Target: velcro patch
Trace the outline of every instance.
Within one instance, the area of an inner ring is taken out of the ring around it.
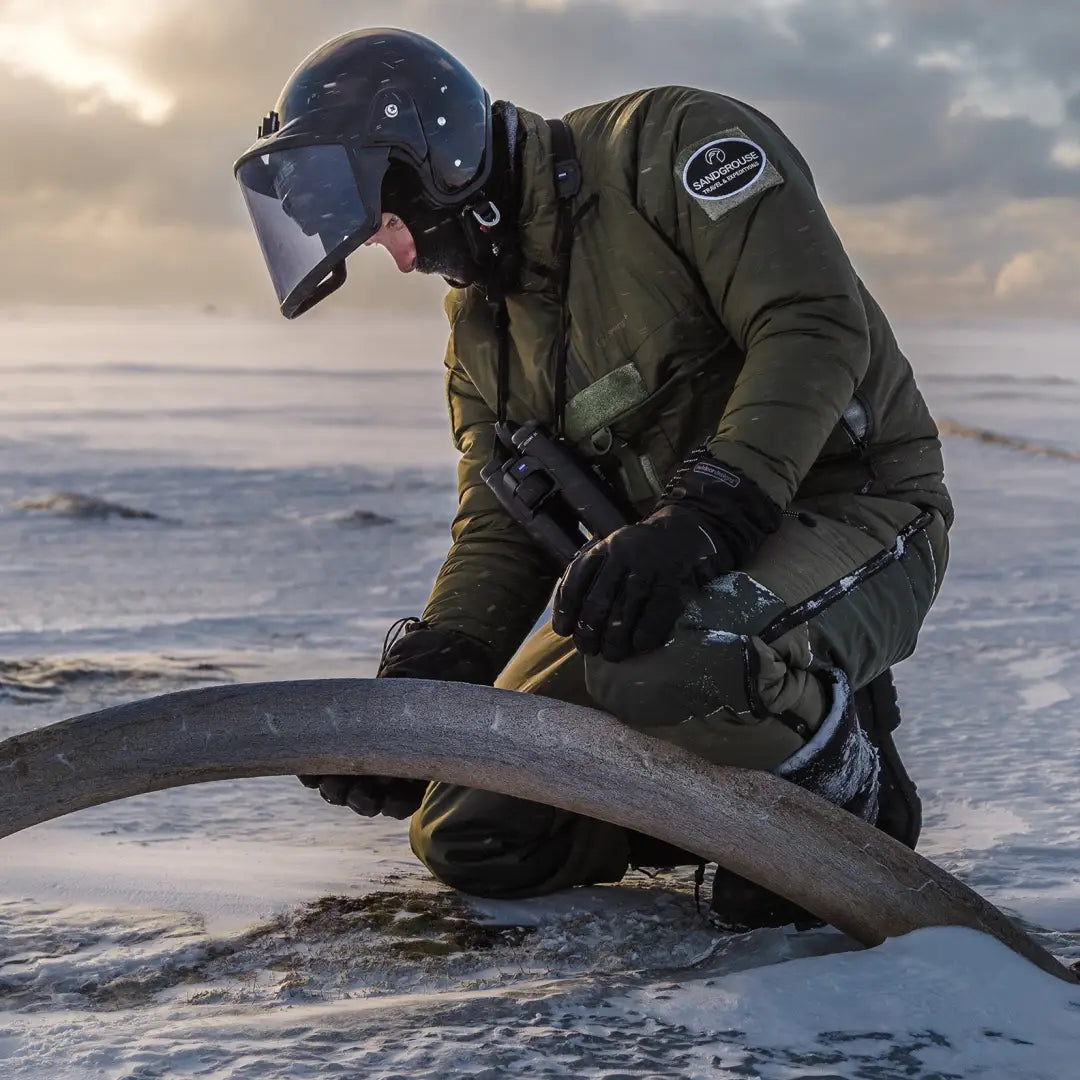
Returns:
[[[694,198],[712,220],[717,220],[725,213],[770,188],[783,184],[783,177],[767,157],[765,150],[757,143],[750,139],[738,128],[731,128],[708,137],[686,148],[680,153],[675,166],[675,177],[689,195]]]

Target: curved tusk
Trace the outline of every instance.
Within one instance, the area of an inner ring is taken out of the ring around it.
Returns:
[[[542,802],[639,831],[705,856],[793,901],[867,946],[931,925],[961,925],[989,933],[1043,969],[1072,983],[1080,980],[992,905],[944,871],[886,835],[792,784],[764,772],[715,766],[676,747],[641,735],[602,712],[524,693],[453,683],[399,679],[343,679],[228,685],[164,695],[78,717],[0,742],[0,837],[99,803],[162,789],[214,780],[264,775],[369,773],[452,782]]]

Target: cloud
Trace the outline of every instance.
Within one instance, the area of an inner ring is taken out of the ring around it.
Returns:
[[[835,209],[833,219],[860,274],[879,297],[888,296],[890,309],[910,315],[961,316],[972,314],[1074,315],[1080,296],[1080,202],[1069,197],[1000,202],[984,197],[970,201],[959,195],[948,199],[909,199],[881,206],[862,205]]]
[[[5,250],[0,282],[7,298],[130,301],[169,299],[272,306],[268,284],[231,173],[231,161],[247,146],[289,73],[309,50],[358,23],[408,26],[437,39],[468,64],[492,93],[549,115],[644,86],[675,82],[709,87],[747,100],[775,117],[808,158],[839,231],[886,306],[917,310],[1028,310],[1032,303],[1065,311],[1075,300],[1073,287],[1062,280],[1061,223],[1080,194],[1080,173],[1071,154],[1080,117],[1080,22],[1059,4],[1044,0],[1019,5],[960,0],[944,5],[825,0],[717,5],[711,0],[536,3],[484,0],[369,1],[171,0],[155,5],[116,0],[86,6],[85,18],[57,0],[0,0],[0,40],[38,25],[96,59],[95,79],[64,79],[44,61],[15,63],[0,47],[0,129],[14,151],[0,156],[0,229]],[[382,253],[362,252],[350,260],[351,286],[334,304],[431,304],[439,284],[400,278]],[[141,85],[169,104],[149,112],[127,91]]]
[[[174,101],[168,90],[151,79],[142,78],[124,56],[137,49],[143,36],[182,0],[160,0],[154,5],[134,5],[128,0],[97,0],[92,4],[77,6],[63,0],[4,0],[0,5],[0,64],[18,74],[38,75],[71,92],[78,99],[81,112],[91,112],[102,99],[124,106],[146,123],[159,123],[167,117]]]
[[[1043,291],[1052,279],[1054,267],[1050,253],[1041,251],[1026,251],[1014,255],[1000,270],[994,282],[994,295],[1001,299]]]

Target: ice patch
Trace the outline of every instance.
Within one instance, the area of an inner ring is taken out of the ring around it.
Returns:
[[[942,848],[952,845],[960,845],[969,850],[990,850],[1007,839],[1026,835],[1031,832],[1031,826],[1022,816],[1008,806],[969,799],[939,798],[934,802],[932,832],[934,845]]]
[[[56,516],[90,520],[103,520],[113,517],[132,519],[164,521],[159,515],[145,510],[135,509],[122,504],[109,502],[100,498],[72,492],[56,492],[17,500],[13,505],[18,510],[43,512]]]
[[[394,519],[369,510],[361,509],[355,509],[336,518],[337,522],[344,526],[363,528],[375,526],[393,524]]]
[[[1040,653],[1022,656],[1006,665],[1008,673],[1028,684],[1019,688],[1022,710],[1035,711],[1072,699],[1073,693],[1067,686],[1051,677],[1062,672],[1074,657],[1060,650],[1045,650]]]
[[[1040,653],[1025,655],[1013,661],[1007,665],[1008,672],[1016,677],[1030,680],[1045,679],[1061,673],[1067,662],[1074,658],[1070,654],[1059,650],[1044,650]]]
[[[0,911],[0,978],[21,983],[27,1013],[0,999],[0,1069],[6,1080],[83,1080],[89,1077],[309,1080],[313,1077],[699,1077],[990,1078],[1063,1080],[1075,1074],[1080,1011],[989,942],[970,948],[947,931],[845,956],[824,955],[850,946],[840,934],[765,932],[730,939],[702,934],[680,878],[662,901],[643,889],[595,889],[504,905],[493,921],[538,928],[518,945],[421,958],[381,956],[381,938],[359,927],[321,937],[298,925],[320,898],[422,890],[425,880],[399,822],[359,820],[285,777],[177,789],[90,810],[0,841],[1,891],[14,902]],[[282,321],[92,312],[71,323],[52,310],[6,321],[0,367],[0,504],[37,492],[115,491],[117,501],[184,519],[183,530],[115,519],[103,528],[37,511],[0,513],[0,656],[123,667],[134,657],[201,657],[234,672],[249,663],[262,679],[373,674],[384,630],[400,614],[421,610],[444,553],[456,496],[441,379],[445,321],[365,314],[363,324],[322,318],[303,328],[303,363]],[[1080,831],[1074,806],[1080,754],[1064,706],[1019,710],[1026,688],[1041,681],[1078,686],[1069,643],[1080,640],[1080,471],[1071,463],[954,437],[947,444],[948,481],[958,503],[951,564],[914,658],[897,668],[904,721],[896,736],[927,810],[921,849],[1009,911],[1022,913],[1040,941],[1060,956],[1080,958]],[[904,336],[915,367],[946,378],[922,386],[936,415],[1080,452],[1074,392],[1077,326],[987,324]],[[79,679],[18,706],[0,693],[0,729],[7,735],[170,684]],[[977,397],[970,382],[1019,368],[1049,385],[1008,384],[1008,397]],[[358,506],[398,523],[359,532],[338,519]],[[245,935],[279,918],[281,930],[246,942]],[[49,368],[71,391],[58,401]]]
[[[203,659],[133,654],[124,656],[74,657],[55,656],[16,660],[0,660],[0,700],[8,699],[17,703],[32,704],[61,695],[80,685],[99,684],[118,694],[147,695],[173,686],[230,681],[233,673],[223,667]]]
[[[716,1076],[752,1076],[760,1080],[786,1080],[794,1076],[878,1077],[989,1076],[1022,1080],[1060,1080],[1075,1073],[1075,1044],[1080,1031],[1080,990],[1043,973],[988,936],[961,928],[932,928],[891,940],[868,952],[807,960],[679,986],[677,993],[653,988],[630,992],[617,1007],[639,1023],[678,1024],[699,1036],[698,1052],[711,1063]]]
[[[247,1075],[264,1080],[305,1080],[316,1075],[440,1078],[448,1076],[589,1078],[678,1076],[778,1080],[812,1076],[902,1078],[997,1076],[1018,1080],[1058,1080],[1073,1073],[1080,992],[1042,973],[987,936],[959,929],[924,930],[865,952],[836,952],[837,934],[786,935],[776,931],[730,937],[701,964],[668,957],[662,969],[581,970],[573,957],[558,956],[559,932],[584,939],[587,922],[514,931],[481,925],[451,896],[376,894],[357,898],[326,898],[227,941],[208,941],[196,922],[156,912],[128,922],[101,912],[23,910],[4,974],[13,1008],[0,1023],[0,1043],[18,1080],[67,1080],[90,1075],[221,1077]],[[642,928],[653,932],[655,956],[669,939],[663,920]],[[606,928],[600,923],[582,953],[587,965]],[[17,914],[0,907],[0,926]]]
[[[1021,689],[1021,707],[1027,711],[1036,711],[1062,702],[1071,700],[1073,696],[1072,692],[1061,683],[1048,680],[1044,680],[1036,684]]]

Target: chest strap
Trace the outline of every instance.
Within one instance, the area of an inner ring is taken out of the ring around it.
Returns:
[[[571,134],[565,122],[559,119],[547,120],[552,140],[554,179],[559,202],[560,322],[554,385],[554,433],[558,438],[564,435],[567,394],[567,369],[569,346],[569,321],[568,304],[570,257],[574,224],[571,211],[571,200],[579,193],[581,185],[580,165],[575,156]]]
[[[560,322],[554,386],[555,435],[563,436],[565,424],[569,322],[567,307],[570,255],[574,225],[571,202],[581,190],[581,168],[575,154],[572,136],[568,127],[562,119],[546,120],[551,135],[554,183],[559,204],[558,247],[560,303]],[[506,422],[509,394],[509,319],[504,296],[499,296],[493,304],[498,347],[497,396],[497,418],[500,423]]]
[[[564,202],[573,199],[581,190],[581,175],[580,164],[575,155],[572,137],[568,127],[562,119],[551,119],[546,121],[550,130],[554,163],[554,173],[556,189],[559,199]]]

